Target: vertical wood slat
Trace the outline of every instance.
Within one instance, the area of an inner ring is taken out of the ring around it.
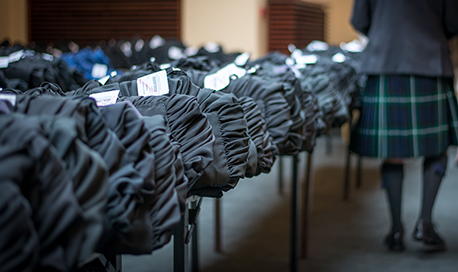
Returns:
[[[130,1],[124,0],[80,0],[76,1],[60,0],[28,0],[28,11],[29,41],[48,43],[63,40],[71,40],[83,45],[91,45],[103,40],[115,39],[150,38],[156,34],[168,39],[181,39],[181,0],[134,0]]]
[[[317,4],[307,3],[296,0],[269,0],[268,8],[269,16],[269,51],[278,51],[287,54],[289,53],[287,46],[292,43],[298,48],[302,48],[312,41],[317,40],[325,41],[325,13],[322,7]]]

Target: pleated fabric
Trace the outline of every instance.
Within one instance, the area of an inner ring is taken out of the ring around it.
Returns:
[[[302,90],[295,73],[293,71],[286,63],[287,56],[278,53],[274,53],[260,60],[249,63],[249,67],[254,71],[249,74],[258,76],[262,78],[266,81],[266,84],[279,84],[281,88],[280,92],[288,103],[290,110],[290,117],[292,124],[283,147],[281,153],[285,155],[292,155],[302,151],[303,142],[306,141],[304,126],[306,121],[304,118],[305,114],[303,104],[300,98]]]
[[[112,252],[114,248],[133,254],[145,254],[161,247],[170,241],[172,226],[178,223],[185,208],[185,201],[188,185],[188,181],[184,174],[183,162],[177,145],[172,144],[169,138],[165,133],[164,124],[155,122],[153,118],[149,119],[141,115],[128,100],[100,109],[107,120],[107,124],[115,131],[125,145],[128,152],[135,163],[135,167],[145,179],[145,183],[141,191],[143,203],[139,206],[137,213],[142,214],[133,225],[133,229],[124,236],[110,240],[104,248]]]
[[[155,115],[142,117],[151,134],[150,143],[156,158],[155,169],[156,189],[157,193],[155,202],[150,212],[150,216],[154,227],[153,232],[154,241],[153,246],[153,250],[160,248],[169,242],[172,234],[172,229],[174,225],[180,222],[181,216],[185,209],[186,202],[185,198],[188,190],[188,180],[185,174],[185,169],[180,148],[178,143],[173,143],[166,131],[166,123],[165,118],[161,115]]]
[[[56,149],[57,153],[62,159],[68,172],[72,179],[73,187],[73,191],[83,212],[84,220],[86,225],[84,229],[84,242],[82,245],[78,263],[83,263],[90,259],[92,253],[96,250],[98,243],[103,231],[103,216],[107,200],[108,186],[108,170],[100,154],[88,147],[79,137],[76,123],[73,119],[61,117],[49,116],[39,116],[38,119],[47,135],[48,140]]]
[[[122,97],[117,101],[130,101],[143,116],[150,116],[160,114],[166,118],[167,133],[169,133],[173,142],[175,142],[179,145],[185,169],[185,174],[189,181],[189,188],[191,188],[196,181],[202,174],[204,169],[210,164],[213,159],[212,153],[214,141],[214,136],[212,133],[212,129],[206,117],[200,109],[196,97],[178,94],[168,96],[160,96],[140,97],[136,96],[130,97]]]
[[[28,116],[36,116],[40,121],[52,144],[57,150],[59,156],[63,159],[74,184],[74,190],[87,222],[86,241],[79,262],[84,263],[98,247],[99,240],[103,232],[104,216],[108,190],[108,182],[107,178],[110,170],[103,157],[98,151],[109,146],[113,152],[106,152],[105,157],[115,154],[119,155],[122,149],[116,148],[117,139],[104,133],[95,140],[93,126],[88,121],[87,110],[90,108],[84,107],[84,103],[92,104],[93,100],[78,101],[66,98],[44,95],[42,96],[18,96],[15,110]],[[97,123],[98,127],[102,123]],[[101,140],[103,141],[97,144]]]
[[[290,142],[283,152],[283,154],[294,154],[294,149],[298,147],[297,138],[302,142],[301,146],[298,150],[302,151],[313,152],[316,136],[326,129],[326,124],[319,118],[322,114],[317,114],[315,107],[311,102],[317,101],[312,92],[301,85],[302,78],[298,70],[288,65],[287,62],[293,60],[288,56],[277,52],[273,52],[248,64],[250,68],[255,70],[254,74],[268,80],[272,79],[284,85],[285,93],[285,97],[289,103],[291,110],[291,116],[297,116],[293,120],[290,133],[295,137],[296,141],[291,141],[297,145],[292,145]],[[298,114],[302,117],[298,118]]]
[[[117,227],[113,237],[107,241],[103,247],[102,252],[140,254],[152,251],[153,237],[152,239],[153,225],[148,214],[156,198],[156,185],[154,177],[154,169],[155,157],[149,142],[151,137],[145,124],[138,114],[134,107],[128,103],[121,103],[100,108],[102,114],[108,127],[115,132],[125,148],[129,159],[131,163],[127,165],[132,175],[126,182],[132,181],[130,189],[124,190],[125,196],[121,195],[120,204],[126,200],[129,204],[125,212],[129,212],[121,225]],[[117,184],[116,188],[121,189],[124,185],[123,182]],[[125,211],[116,209],[118,214]],[[113,214],[116,218],[119,215]]]
[[[263,78],[256,76],[251,76],[248,75],[231,81],[231,83],[221,91],[227,93],[231,93],[238,97],[246,96],[251,97],[255,100],[258,106],[261,110],[269,132],[273,139],[273,142],[277,147],[280,153],[282,153],[283,148],[288,139],[288,134],[293,124],[291,117],[291,110],[288,103],[282,93],[283,89],[281,84],[277,83],[272,83],[268,84]]]
[[[306,121],[304,125],[305,136],[305,140],[303,144],[302,150],[304,150],[308,152],[312,152],[315,146],[316,142],[316,138],[324,132],[327,126],[323,119],[322,113],[319,108],[318,104],[317,97],[312,94],[312,92],[307,89],[301,89],[302,91],[299,96],[303,106],[305,115],[305,119]]]
[[[254,175],[258,175],[261,173],[269,173],[272,167],[275,160],[275,154],[278,154],[278,151],[272,141],[271,137],[264,120],[262,117],[262,113],[258,106],[253,98],[247,97],[240,97],[239,100],[244,112],[244,116],[247,123],[248,129],[248,133],[253,142],[255,143],[258,157],[258,163]]]
[[[272,77],[268,78],[265,78],[267,85],[279,84],[281,87],[278,92],[283,94],[283,96],[288,103],[290,111],[290,119],[292,123],[290,128],[287,134],[281,150],[281,154],[286,155],[292,155],[304,150],[302,150],[303,142],[306,140],[305,137],[304,125],[306,120],[305,121],[302,105],[297,94],[300,90],[295,88],[300,88],[300,86],[296,85],[295,77],[290,82],[284,79],[280,79]]]
[[[235,187],[238,181],[246,176],[253,176],[257,169],[257,156],[256,147],[252,140],[249,138],[247,125],[243,115],[243,111],[237,98],[231,94],[227,94],[197,87],[183,71],[177,68],[171,68],[167,70],[170,95],[177,94],[190,95],[196,97],[200,108],[210,123],[212,128],[212,133],[215,137],[215,145],[212,152],[214,158],[212,163],[204,170],[203,176],[199,178],[189,190],[189,194],[194,194],[204,196],[221,197],[223,192]],[[97,87],[88,92],[101,92],[115,89],[120,90],[119,96],[124,97],[137,96],[137,84],[136,80],[131,80]],[[190,147],[195,147],[196,139],[192,139],[194,144],[189,143]],[[182,152],[184,161],[186,166],[185,152]],[[145,71],[139,71],[142,76]],[[177,107],[173,107],[175,111]],[[223,139],[216,139],[219,137]]]
[[[120,253],[136,252],[140,250],[152,252],[152,240],[142,247],[139,243],[132,242],[129,248],[129,239],[136,239],[142,242],[148,241],[148,239],[141,239],[137,237],[152,235],[152,224],[147,221],[147,208],[140,206],[144,201],[154,202],[155,194],[153,170],[150,166],[154,164],[154,156],[141,148],[148,147],[148,135],[141,123],[133,126],[132,132],[126,134],[122,131],[113,131],[112,128],[117,128],[117,122],[122,122],[122,119],[110,119],[114,122],[109,124],[93,99],[76,97],[66,98],[43,95],[41,96],[18,96],[16,109],[21,112],[25,112],[30,115],[47,115],[68,116],[80,123],[80,130],[85,132],[85,142],[93,149],[101,154],[109,170],[109,186],[107,198],[107,203],[104,208],[104,215],[99,218],[104,218],[103,236],[94,240],[99,241],[95,250],[112,253]],[[115,240],[114,237],[125,242],[116,246],[108,247],[106,242]],[[122,116],[124,108],[114,112],[112,116]],[[115,133],[120,133],[124,136],[123,140]],[[138,231],[143,231],[141,235],[134,235]],[[145,209],[142,213],[137,211]],[[134,138],[139,135],[139,139]]]
[[[34,95],[26,96],[17,96],[17,101],[15,111],[30,115],[53,115],[71,118],[77,121],[78,130],[80,134],[85,134],[80,138],[91,148],[98,152],[103,158],[108,167],[110,174],[116,171],[125,164],[128,163],[126,152],[124,147],[115,133],[108,128],[103,117],[94,100],[90,98],[74,97],[61,98],[44,95],[37,97],[40,94],[35,92]]]
[[[361,52],[352,52],[344,50],[336,46],[329,46],[328,50],[318,51],[310,51],[305,48],[300,50],[305,54],[313,54],[318,56],[318,62],[314,65],[309,65],[306,70],[321,69],[325,69],[328,76],[333,80],[335,87],[335,93],[343,104],[342,106],[352,109],[359,108],[361,104],[359,100],[367,79],[367,75],[358,72],[361,65]],[[341,108],[336,116],[337,125],[343,121],[345,112]],[[333,61],[333,58],[337,53],[344,57],[342,61]]]
[[[214,161],[204,170],[203,175],[190,190],[190,194],[213,197],[221,197],[223,192],[234,188],[240,179],[245,177],[247,171],[251,177],[256,171],[257,161],[256,146],[250,138],[248,134],[248,129],[242,108],[237,98],[232,94],[227,94],[208,89],[203,89],[193,84],[187,74],[179,69],[175,68],[167,71],[169,79],[169,83],[170,93],[174,94],[177,93],[195,96],[203,113],[207,116],[215,136],[215,144],[213,150]]]
[[[328,126],[337,126],[341,125],[349,119],[349,110],[341,96],[337,93],[335,83],[328,73],[326,67],[318,66],[313,69],[305,69],[303,72],[304,77],[301,81],[301,85],[312,92],[317,97],[318,105],[323,113],[324,120]]]
[[[35,265],[31,263],[34,271],[67,271],[76,269],[79,260],[82,247],[84,243],[86,222],[85,223],[83,212],[73,191],[72,178],[65,168],[65,164],[57,153],[55,148],[50,144],[37,119],[13,113],[9,114],[0,114],[0,149],[2,180],[11,182],[20,188],[9,188],[13,191],[19,189],[30,206],[29,212],[25,201],[20,204],[23,216],[31,213],[30,219],[20,223],[16,230],[22,230],[24,236],[16,242],[22,241],[29,245],[28,237],[34,236],[30,223],[32,223],[39,240],[39,256]],[[17,263],[18,259],[27,259],[33,261],[35,257],[32,249],[25,247],[16,257],[6,262],[17,268],[26,265]]]
[[[156,190],[161,187],[167,193],[161,194],[159,190],[155,193],[163,196],[155,199],[156,207],[150,214],[158,216],[152,223],[154,227],[153,231],[156,238],[153,239],[154,248],[159,248],[170,240],[171,226],[179,222],[180,218],[180,212],[184,211],[186,193],[189,186],[188,178],[192,182],[202,175],[202,171],[213,159],[211,152],[214,140],[210,125],[198,106],[194,97],[179,95],[168,97],[123,97],[123,95],[136,95],[136,81],[130,81],[110,84],[102,86],[98,83],[93,81],[84,86],[79,92],[81,96],[120,88],[121,97],[118,104],[106,108],[114,107],[125,101],[136,103],[136,110],[139,114],[148,115],[161,114],[166,117],[167,131],[173,142],[175,158],[172,165],[167,165],[160,167],[168,170],[163,174],[156,178]],[[164,213],[168,208],[179,207],[176,217],[173,212]],[[167,159],[156,159],[156,167],[162,163],[167,162]],[[115,120],[124,118],[111,114],[106,114]],[[156,142],[151,146],[156,149],[155,145],[163,145],[168,142],[160,143]],[[176,196],[176,204],[173,204],[175,198],[169,195],[171,191]],[[179,174],[183,170],[186,176]],[[149,120],[143,116],[144,121]],[[176,167],[175,171],[171,166]],[[159,222],[163,227],[158,226]]]
[[[28,200],[24,197],[18,184],[9,178],[2,176],[0,179],[0,209],[2,212],[0,219],[0,239],[2,242],[0,245],[0,262],[2,265],[2,271],[34,271],[39,259],[40,250],[38,233],[34,226],[32,209]],[[5,164],[4,160],[14,160],[16,163],[20,162],[24,165],[33,163],[32,159],[26,157],[19,152],[10,152],[3,150],[0,146],[0,169],[4,170]]]
[[[248,75],[238,79],[231,79],[230,84],[220,92],[232,93],[238,97],[250,97],[255,98],[256,103],[263,113],[262,118],[266,120],[268,129],[272,135],[273,141],[276,147],[276,154],[286,154],[297,153],[302,144],[303,138],[296,130],[301,130],[305,121],[301,117],[300,107],[300,102],[294,95],[294,89],[290,87],[285,83],[256,76],[256,79],[252,83],[253,76]],[[193,67],[184,66],[186,73],[193,83],[203,89],[205,77],[211,73],[210,72],[197,70]],[[275,114],[269,117],[266,113],[266,103],[268,106],[269,114]],[[215,72],[220,68],[216,67],[211,71]],[[286,110],[291,111],[286,114]]]
[[[146,116],[150,115],[161,114],[167,117],[167,121],[168,133],[172,134],[172,140],[179,143],[185,169],[185,173],[190,183],[189,189],[202,174],[203,169],[207,167],[213,159],[213,151],[214,137],[207,119],[206,115],[204,115],[193,97],[178,96],[148,97],[143,98],[137,96],[137,84],[136,80],[132,80],[100,86],[99,84],[94,84],[94,89],[87,88],[79,93],[87,95],[94,93],[98,93],[113,90],[120,90],[119,97],[120,102],[128,100],[135,104],[141,114]]]

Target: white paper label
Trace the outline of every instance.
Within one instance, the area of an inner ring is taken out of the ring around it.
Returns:
[[[204,87],[209,89],[216,90],[218,91],[223,89],[229,85],[230,81],[229,77],[225,76],[221,76],[216,73],[214,74],[212,74],[205,77],[204,82]]]
[[[25,50],[24,55],[24,57],[31,57],[35,55],[35,51],[31,50]]]
[[[24,55],[24,50],[20,50],[18,51],[13,53],[9,55],[8,60],[9,63],[12,63],[20,60]]]
[[[160,69],[164,70],[172,66],[170,65],[172,64],[166,63],[160,65]]]
[[[216,90],[218,91],[223,89],[229,85],[231,76],[235,75],[239,78],[244,76],[246,74],[246,70],[242,68],[238,67],[233,63],[232,63],[221,69],[215,73],[209,75],[205,77],[204,82],[204,87],[210,89]]]
[[[139,52],[143,49],[144,45],[144,41],[143,39],[139,39],[135,44],[135,49],[138,53]]]
[[[293,66],[294,68],[299,70],[300,69],[306,69],[307,65],[305,64],[304,64],[300,63],[302,64],[297,64]]]
[[[319,41],[315,40],[308,44],[306,48],[307,48],[308,51],[325,51],[329,49],[329,48],[328,44],[322,41]]]
[[[300,49],[297,49],[293,50],[291,54],[291,58],[296,59],[303,55],[302,51]]]
[[[346,56],[341,53],[336,53],[334,56],[333,54],[332,61],[337,63],[341,63],[345,62],[346,58]]]
[[[155,35],[150,41],[149,43],[149,47],[152,49],[158,48],[159,47],[165,45],[166,41],[160,36],[159,35]]]
[[[285,61],[286,65],[291,66],[295,65],[297,63],[291,58],[287,58]]]
[[[52,55],[45,53],[44,52],[41,56],[42,58],[48,61],[53,61],[54,57]]]
[[[187,56],[193,56],[197,54],[199,49],[197,47],[193,46],[189,47],[188,46],[185,50],[186,57]]]
[[[120,48],[121,48],[121,50],[124,54],[126,56],[130,58],[131,57],[133,53],[132,51],[132,47],[131,43],[127,41],[122,44]]]
[[[244,66],[248,61],[250,57],[250,53],[246,52],[238,56],[237,57],[234,62],[237,66]]]
[[[176,60],[180,59],[184,57],[182,49],[179,48],[175,46],[171,46],[168,51],[168,55],[170,59]]]
[[[220,47],[217,43],[213,42],[209,42],[204,45],[204,49],[210,53],[215,53],[220,51]]]
[[[297,58],[296,59],[296,63],[301,64],[315,64],[317,62],[318,58],[316,55],[304,55]]]
[[[158,96],[170,93],[169,92],[169,88],[167,78],[167,73],[164,69],[160,71],[137,79],[137,90],[139,96]]]
[[[343,50],[350,52],[357,53],[362,52],[365,48],[368,42],[368,38],[365,36],[361,34],[357,36],[359,36],[359,39],[356,39],[348,43],[341,42],[340,47]]]
[[[0,68],[7,68],[9,63],[8,58],[9,57],[4,56],[6,57],[0,57]]]
[[[297,49],[295,45],[293,44],[289,44],[287,47],[288,49],[291,53],[295,50]]]
[[[94,99],[95,99],[97,106],[104,106],[116,104],[117,98],[118,98],[119,90],[113,90],[115,91],[110,91],[99,93],[95,93],[88,96]]]
[[[14,94],[0,94],[0,100],[4,100],[9,101],[14,107],[16,103],[16,95]]]
[[[252,67],[248,70],[247,71],[248,74],[252,74],[256,73],[258,68],[256,67]]]
[[[91,74],[93,78],[101,78],[107,75],[108,68],[106,65],[98,63],[97,63],[93,65],[92,69]]]
[[[103,77],[98,80],[102,85],[105,85],[108,80],[109,80],[110,76],[108,75],[104,77]]]

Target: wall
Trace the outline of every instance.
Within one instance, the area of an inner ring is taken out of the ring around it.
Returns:
[[[354,30],[349,21],[351,16],[353,5],[353,0],[303,0],[301,1],[316,3],[323,5],[325,8],[326,16],[326,42],[330,44],[339,44],[342,42],[348,42],[352,40],[357,38],[357,34]]]
[[[267,51],[267,19],[264,12],[267,4],[267,0],[182,0],[182,39],[187,45],[200,46],[207,42],[212,41],[220,43],[226,52],[241,51],[252,53],[254,58],[264,55]],[[302,0],[321,4],[326,7],[327,17],[326,34],[328,43],[337,44],[350,41],[357,37],[349,22],[353,0]],[[27,0],[0,0],[0,40],[8,38],[13,42],[18,41],[24,44],[27,40]]]
[[[24,43],[28,40],[27,33],[27,0],[0,0],[0,42],[7,38],[12,42]]]
[[[182,36],[183,42],[189,46],[195,46],[199,47],[208,42],[216,42],[222,45],[225,52],[230,52],[239,51],[252,53],[255,58],[266,53],[267,43],[267,19],[262,11],[265,9],[266,0],[182,0]]]
[[[267,53],[267,38],[268,29],[267,18],[261,14],[265,9],[267,5],[267,0],[183,0],[182,34],[183,40],[187,45],[200,46],[209,41],[213,41],[223,45],[223,49],[227,52],[238,51],[246,51],[252,53],[254,58],[261,56]],[[339,44],[342,42],[348,42],[358,37],[349,22],[353,4],[353,0],[301,0],[303,1],[316,3],[324,6],[326,13],[326,42],[333,44]]]

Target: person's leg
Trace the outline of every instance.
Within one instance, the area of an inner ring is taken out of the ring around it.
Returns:
[[[416,240],[421,240],[428,244],[443,246],[445,243],[437,234],[434,230],[432,223],[432,212],[436,197],[447,166],[447,157],[444,153],[442,156],[425,158],[423,165],[423,191],[422,206],[419,218],[413,235]]]
[[[390,211],[391,217],[391,231],[385,239],[385,243],[390,250],[400,251],[404,250],[403,237],[404,231],[401,218],[401,213],[402,191],[404,173],[403,168],[402,160],[388,160],[383,163],[381,171],[383,186],[386,191],[389,204]]]

